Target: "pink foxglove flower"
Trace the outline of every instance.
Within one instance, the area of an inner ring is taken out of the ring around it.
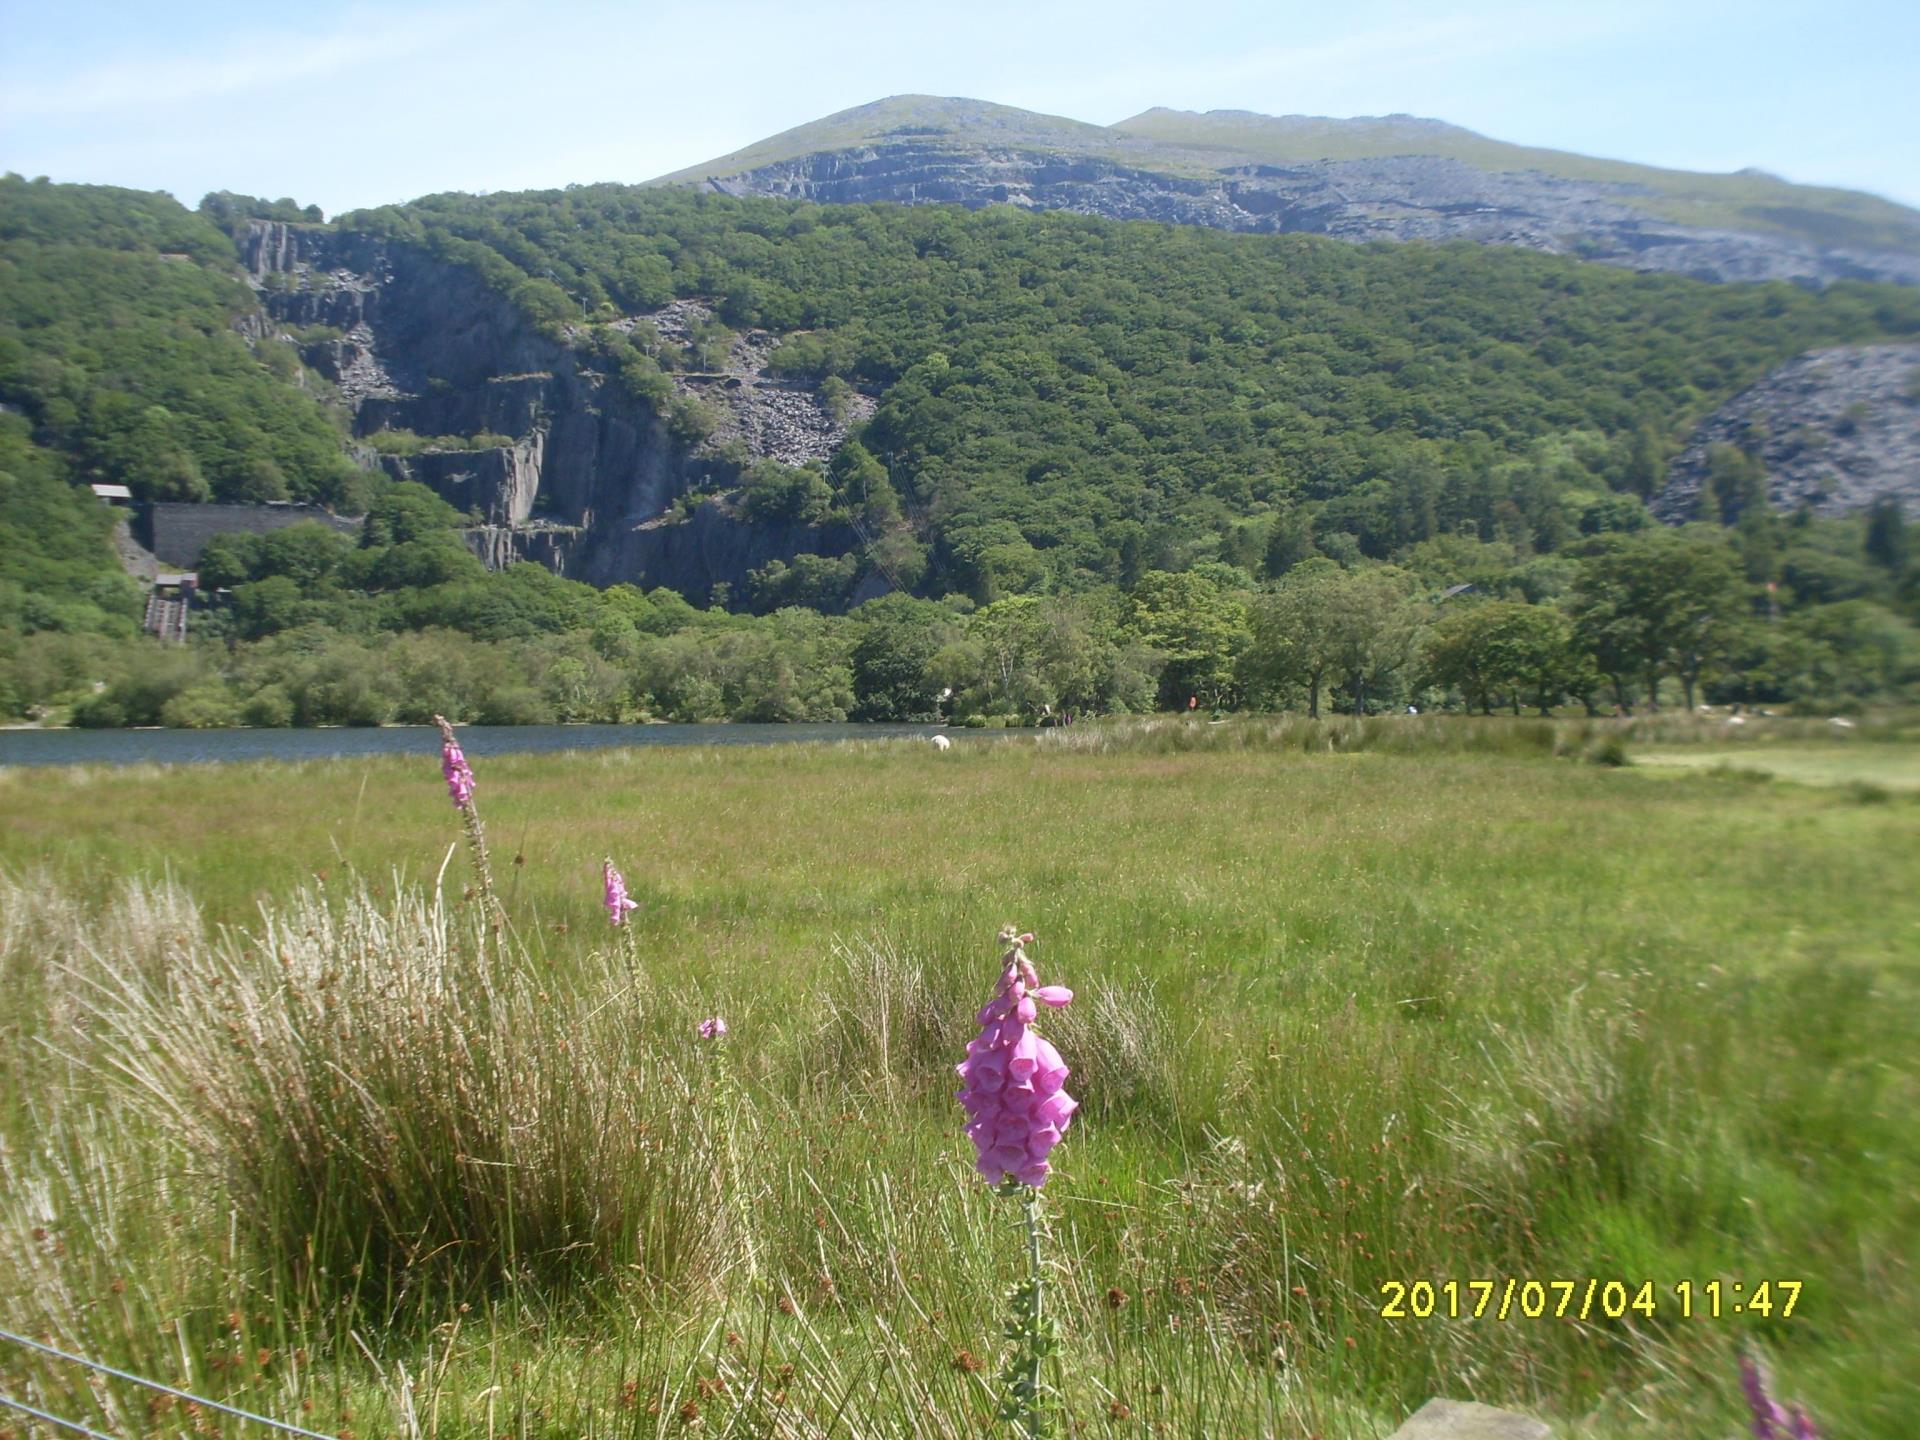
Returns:
[[[1044,1184],[1050,1173],[1050,1156],[1079,1104],[1062,1088],[1070,1071],[1053,1045],[1030,1028],[1040,1005],[1063,1007],[1071,1001],[1073,992],[1061,986],[1041,986],[1023,947],[1034,938],[1008,930],[1001,938],[1010,944],[997,993],[977,1014],[980,1033],[968,1046],[966,1060],[956,1067],[965,1084],[958,1098],[971,1119],[965,1130],[977,1152],[976,1170],[992,1184],[1010,1178],[1033,1188]]]
[[[1743,1354],[1740,1359],[1741,1381],[1750,1409],[1752,1433],[1756,1440],[1819,1440],[1818,1433],[1805,1410],[1795,1404],[1790,1414],[1771,1394],[1768,1373],[1751,1355]]]
[[[710,1040],[722,1038],[728,1033],[728,1026],[722,1017],[716,1015],[703,1020],[699,1023],[698,1030],[700,1038]]]
[[[465,810],[470,806],[476,785],[474,775],[448,723],[436,716],[443,735],[443,773],[451,798],[457,809]]]
[[[638,904],[629,898],[623,876],[608,857],[603,863],[604,901],[610,923],[615,926],[623,925],[627,912],[638,908]]]

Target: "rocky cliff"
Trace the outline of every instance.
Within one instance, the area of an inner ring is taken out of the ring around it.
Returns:
[[[1113,127],[1092,126],[973,101],[898,97],[834,116],[662,180],[729,193],[844,203],[875,201],[1015,206],[1258,232],[1311,232],[1353,241],[1465,240],[1575,255],[1621,266],[1726,281],[1786,280],[1814,284],[1857,278],[1920,284],[1920,215],[1876,198],[1798,186],[1753,171],[1731,176],[1699,176],[1507,146],[1449,125],[1407,117],[1343,121],[1212,112],[1203,116],[1156,110]]]
[[[1822,349],[1797,357],[1729,400],[1696,428],[1685,451],[1669,467],[1668,485],[1654,503],[1655,513],[1672,523],[1697,518],[1715,447],[1728,446],[1752,454],[1764,471],[1770,504],[1791,511],[1807,505],[1823,516],[1859,510],[1884,497],[1899,500],[1910,516],[1920,516],[1920,344],[1893,344]]]
[[[873,403],[856,395],[836,413],[811,387],[776,380],[764,373],[773,338],[752,331],[734,338],[724,362],[704,372],[674,376],[676,390],[705,401],[716,421],[710,439],[692,446],[673,435],[662,413],[586,362],[570,344],[544,333],[476,275],[410,246],[350,232],[255,220],[241,239],[242,260],[274,322],[311,335],[303,358],[338,387],[360,438],[388,429],[432,437],[500,437],[504,442],[383,455],[378,462],[394,478],[420,481],[475,518],[473,549],[491,566],[527,558],[593,584],[667,585],[704,604],[719,583],[742,593],[748,568],[804,553],[844,554],[856,537],[831,528],[749,526],[723,498],[743,462],[769,457],[793,466],[828,457]],[[625,320],[671,340],[712,315],[695,301]],[[676,502],[696,488],[715,496],[686,514]]]

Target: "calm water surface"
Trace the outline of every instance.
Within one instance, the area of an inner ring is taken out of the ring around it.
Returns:
[[[432,754],[439,749],[437,731],[423,727],[226,730],[0,730],[0,766],[145,763],[192,764],[268,759],[306,760],[399,753]],[[945,728],[929,724],[803,724],[464,726],[457,729],[464,749],[473,756],[630,746],[744,745],[929,736]],[[1005,732],[975,731],[975,737]],[[955,739],[970,732],[954,731]]]

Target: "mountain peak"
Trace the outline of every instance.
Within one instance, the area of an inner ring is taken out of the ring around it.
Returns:
[[[736,175],[810,154],[857,149],[904,138],[1037,148],[1082,150],[1095,145],[1110,145],[1115,138],[1105,127],[972,98],[903,93],[846,109],[782,132],[727,155],[659,178],[661,183],[687,183]]]

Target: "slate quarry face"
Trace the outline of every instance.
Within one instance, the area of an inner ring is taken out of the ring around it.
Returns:
[[[709,441],[690,446],[674,436],[660,413],[581,360],[570,345],[543,334],[475,274],[407,245],[355,234],[256,220],[242,240],[242,255],[270,315],[284,327],[326,326],[340,334],[305,346],[303,359],[337,386],[363,439],[385,428],[429,436],[499,436],[506,443],[365,457],[395,479],[419,481],[474,518],[468,542],[490,567],[528,560],[593,584],[665,585],[704,605],[718,584],[743,589],[749,570],[806,553],[839,555],[858,542],[844,527],[747,523],[721,493],[682,518],[675,503],[688,491],[726,481],[738,456],[797,466],[827,459],[875,407],[871,398],[854,392],[830,406],[815,387],[767,373],[776,337],[754,329],[737,334],[714,369],[670,375],[677,394],[702,400],[717,421]],[[680,344],[713,313],[700,301],[680,300],[615,327],[650,326],[663,340]]]
[[[1791,511],[1806,507],[1827,517],[1860,510],[1885,497],[1899,501],[1909,516],[1920,516],[1920,343],[1838,347],[1808,352],[1777,368],[1762,380],[1731,398],[1697,427],[1687,448],[1669,467],[1667,488],[1652,503],[1657,517],[1676,524],[1698,517],[1715,446],[1730,446],[1755,456],[1767,476],[1767,499],[1774,508]]]

